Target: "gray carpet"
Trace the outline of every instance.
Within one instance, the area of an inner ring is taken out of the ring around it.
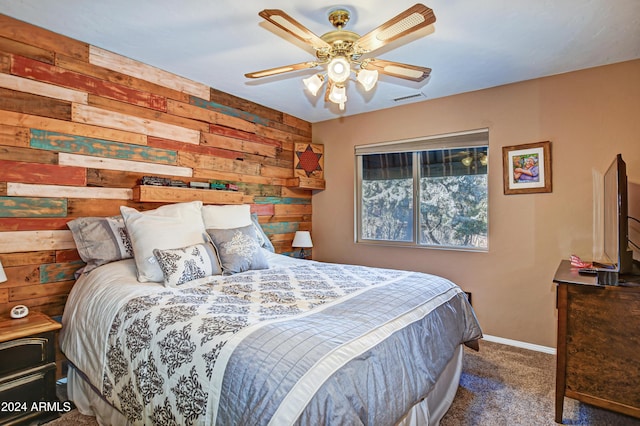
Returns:
[[[475,352],[466,348],[463,363],[463,371],[456,397],[451,407],[441,422],[442,426],[475,425],[509,426],[526,425],[556,425],[554,420],[555,408],[555,376],[556,356],[543,353],[490,342],[481,341],[480,352]],[[640,420],[584,404],[565,397],[563,423],[568,425],[623,426],[640,425]]]
[[[555,377],[555,356],[490,342],[482,341],[480,352],[475,352],[465,348],[465,353],[461,381],[453,404],[441,422],[441,426],[479,425],[502,426],[529,426],[554,425]],[[640,426],[640,420],[619,414],[600,409],[565,398],[563,424],[574,425],[613,426]],[[84,416],[75,410],[46,425],[49,426],[97,426],[95,418]],[[64,395],[63,388],[60,395]]]

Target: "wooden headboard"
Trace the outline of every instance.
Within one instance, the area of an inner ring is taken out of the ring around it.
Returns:
[[[311,143],[311,124],[294,117],[221,92],[209,87],[88,44],[45,30],[0,14],[0,258],[9,281],[0,284],[0,315],[6,315],[13,305],[20,304],[55,317],[61,315],[68,294],[74,283],[73,274],[82,264],[66,222],[76,217],[117,215],[122,204],[145,211],[172,202],[200,199],[212,204],[249,203],[279,253],[289,253],[295,230],[311,230],[311,189],[303,189],[293,173],[295,143]],[[159,176],[187,182],[223,181],[238,185],[238,192],[176,188],[136,188],[141,177],[148,175]]]

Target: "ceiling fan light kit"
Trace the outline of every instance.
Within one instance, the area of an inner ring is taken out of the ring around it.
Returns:
[[[316,96],[319,90],[323,84],[325,79],[323,75],[319,74],[316,74],[312,76],[304,79],[303,78],[303,82],[306,88],[310,91],[313,96]]]
[[[350,12],[343,8],[332,9],[328,15],[329,21],[336,29],[319,37],[281,10],[267,8],[259,13],[261,17],[287,32],[301,41],[313,47],[316,52],[316,60],[244,74],[248,78],[260,78],[303,69],[326,66],[326,75],[316,74],[302,80],[305,86],[313,96],[317,96],[326,79],[325,100],[336,103],[342,111],[347,100],[346,91],[346,84],[353,72],[356,76],[356,81],[368,92],[377,84],[379,73],[398,78],[419,82],[430,76],[430,68],[371,58],[362,57],[389,43],[434,23],[436,19],[431,9],[421,4],[416,4],[403,12],[361,37],[357,34],[343,29],[350,18]]]
[[[357,80],[363,87],[366,91],[370,91],[375,85],[378,79],[378,72],[379,71],[375,70],[362,69],[357,72]]]

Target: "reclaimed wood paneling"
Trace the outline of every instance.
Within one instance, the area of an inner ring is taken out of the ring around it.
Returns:
[[[64,100],[59,100],[37,95],[17,91],[8,89],[0,88],[0,110],[4,110],[41,116],[46,117],[66,120],[70,120],[71,116],[71,102]]]
[[[0,159],[10,161],[29,163],[50,164],[54,165],[58,164],[58,156],[56,153],[20,147],[6,146],[0,146]]]
[[[0,253],[6,253],[25,252],[58,249],[71,249],[76,247],[70,231],[66,230],[54,230],[52,231],[18,231],[0,232]]]
[[[275,178],[244,174],[225,172],[206,169],[193,169],[193,177],[202,179],[221,180],[236,182],[261,184],[281,186],[287,184],[287,179]]]
[[[177,160],[177,154],[176,150],[159,149],[146,146],[140,146],[88,137],[34,129],[30,133],[30,146],[34,148],[93,156],[164,164],[175,165]]]
[[[64,281],[69,281],[74,279],[74,273],[85,264],[84,262],[76,260],[71,262],[45,264],[40,266],[40,283],[45,284]]]
[[[23,127],[9,126],[0,123],[0,145],[21,146],[21,147],[28,146],[29,142],[29,130]]]
[[[192,129],[188,129],[175,125],[137,117],[90,106],[79,104],[73,104],[72,117],[73,121],[129,131],[155,136],[167,138],[189,143],[199,144],[200,138],[200,132]]]
[[[0,288],[9,288],[9,289],[20,286],[25,286],[40,283],[39,273],[40,265],[29,264],[27,265],[23,265],[4,268],[7,277],[7,281],[3,283],[0,283]]]
[[[55,65],[82,74],[95,77],[103,80],[128,86],[137,88],[143,91],[153,93],[166,98],[169,100],[173,99],[183,102],[188,102],[190,95],[170,87],[163,86],[128,75],[118,71],[104,68],[73,58],[58,53],[55,57]]]
[[[209,87],[205,85],[154,67],[126,57],[94,46],[90,46],[89,53],[89,62],[95,65],[125,73],[129,75],[167,87],[173,87],[184,92],[208,99],[209,97]]]
[[[89,168],[128,171],[135,171],[155,175],[181,176],[188,177],[192,175],[192,169],[185,167],[173,166],[150,163],[146,163],[124,160],[105,158],[83,155],[64,153],[60,153],[58,157],[59,159],[59,164],[64,165]]]
[[[55,59],[55,52],[48,50],[39,48],[29,44],[9,39],[5,37],[0,37],[0,51],[8,52],[6,54],[15,54],[37,60],[46,63],[53,64]],[[2,72],[10,72],[10,60],[9,60],[7,69]]]
[[[0,284],[0,315],[5,315],[16,303],[26,304],[30,309],[56,316],[61,315],[68,293],[74,282],[74,272],[83,265],[66,223],[77,217],[118,215],[123,204],[143,211],[176,202],[197,199],[212,203],[249,203],[278,252],[292,253],[291,242],[296,230],[311,230],[312,190],[286,187],[293,183],[294,143],[311,143],[311,124],[304,121],[140,62],[31,25],[0,14],[0,256],[9,280]],[[134,189],[145,174],[199,182],[219,181],[238,185],[240,192],[170,188]]]
[[[5,217],[9,218],[22,217],[62,217],[66,216],[67,200],[62,198],[48,198],[26,197],[3,197],[0,197],[0,218]]]
[[[0,124],[14,126],[20,126],[33,129],[45,130],[103,139],[112,141],[116,141],[139,145],[146,145],[147,141],[146,135],[139,134],[120,130],[60,120],[53,119],[25,114],[3,111],[0,115]]]
[[[57,250],[55,253],[55,263],[63,263],[67,262],[80,261],[81,259],[77,249],[70,249],[66,250]]]
[[[131,201],[123,201],[114,202],[114,200],[100,199],[68,199],[68,217],[70,218],[86,216],[114,216],[120,214],[120,206],[124,205],[135,208],[139,210],[146,210],[155,208],[161,205],[160,203],[143,203]]]
[[[137,185],[139,181],[145,174],[137,172],[129,172],[114,170],[87,169],[87,186],[94,187],[100,187],[123,188],[130,189]]]
[[[86,173],[84,168],[66,167],[57,165],[0,160],[0,181],[7,182],[40,183],[44,183],[56,185],[61,185],[84,186],[86,183]]]
[[[202,144],[206,146],[210,146],[238,152],[245,154],[253,154],[262,156],[275,158],[279,149],[277,146],[244,140],[217,134],[213,134],[203,133]]]
[[[87,93],[61,87],[37,81],[5,74],[0,74],[0,87],[57,99],[80,103],[87,103],[88,99]]]
[[[6,253],[0,254],[0,260],[4,267],[27,265],[39,265],[45,263],[51,263],[55,262],[55,251],[32,251],[30,252]]]
[[[89,95],[88,100],[88,104],[92,106],[141,118],[158,121],[202,132],[208,130],[210,124],[185,117],[181,117],[135,105],[94,95]]]
[[[118,84],[98,79],[55,66],[16,55],[13,56],[11,72],[16,75],[79,90],[108,98],[124,101],[133,104],[161,111],[166,111],[166,98]]]
[[[128,188],[107,188],[85,187],[50,185],[24,184],[11,182],[7,182],[7,196],[20,197],[47,197],[74,198],[100,199],[123,200],[128,200],[132,199],[132,189]]]
[[[21,231],[44,230],[68,230],[67,223],[70,219],[68,217],[56,218],[22,218],[18,217],[16,218],[4,218],[0,219],[0,231]],[[67,211],[68,209],[69,203],[68,201]]]
[[[149,146],[168,149],[171,148],[175,149],[180,152],[188,152],[223,158],[234,159],[239,158],[240,152],[217,148],[205,145],[202,141],[200,145],[189,144],[182,142],[161,138],[149,136],[147,141]]]
[[[73,279],[68,281],[52,284],[42,285],[42,284],[27,286],[14,287],[9,289],[9,300],[16,303],[31,300],[29,299],[40,298],[55,295],[64,295],[68,294],[74,283]]]
[[[54,52],[58,52],[81,60],[87,61],[89,56],[89,45],[87,44],[53,32],[15,19],[5,15],[0,14],[0,36],[13,40]]]

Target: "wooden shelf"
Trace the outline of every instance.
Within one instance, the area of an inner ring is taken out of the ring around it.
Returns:
[[[244,198],[244,193],[240,192],[206,189],[202,189],[175,187],[144,185],[138,185],[133,188],[133,200],[141,202],[180,202],[201,201],[205,204],[243,204]]]
[[[325,189],[325,179],[318,179],[302,177],[296,177],[287,180],[287,187],[295,187],[305,189],[310,189],[321,190]]]

